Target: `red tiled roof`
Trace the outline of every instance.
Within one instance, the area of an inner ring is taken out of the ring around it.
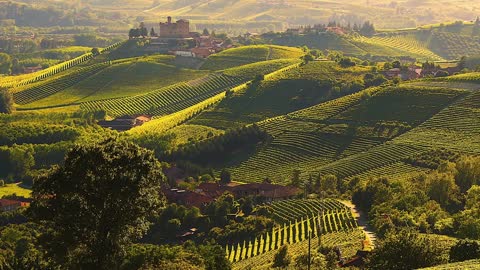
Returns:
[[[22,204],[22,202],[13,200],[4,199],[0,199],[0,206],[4,207],[9,206],[16,205],[21,206]]]

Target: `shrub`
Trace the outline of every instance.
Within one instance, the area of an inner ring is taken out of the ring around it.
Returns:
[[[289,254],[288,247],[287,245],[283,245],[274,256],[274,261],[272,266],[275,267],[287,267],[290,265],[291,261],[291,255]]]
[[[11,114],[14,110],[14,108],[13,103],[14,105],[13,97],[11,93],[8,89],[4,88],[1,88],[0,91],[0,113],[2,113]]]
[[[457,244],[451,247],[450,252],[450,261],[453,262],[458,262],[463,261],[480,258],[480,246],[478,242],[477,241],[467,240],[460,240]]]

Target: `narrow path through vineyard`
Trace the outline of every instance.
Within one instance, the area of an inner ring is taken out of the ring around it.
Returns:
[[[359,228],[363,230],[365,232],[366,238],[371,245],[372,249],[375,247],[375,244],[377,237],[375,233],[371,227],[368,223],[368,220],[365,213],[362,212],[356,205],[349,201],[341,201],[342,203],[350,208],[354,217],[357,221]]]

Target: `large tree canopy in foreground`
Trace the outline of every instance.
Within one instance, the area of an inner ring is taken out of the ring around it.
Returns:
[[[86,146],[77,146],[68,153],[63,166],[54,168],[47,174],[36,181],[33,188],[34,203],[31,208],[32,217],[37,221],[43,223],[51,229],[42,242],[59,263],[70,268],[93,269],[111,269],[116,267],[124,254],[127,246],[144,235],[149,227],[148,217],[154,214],[165,205],[160,192],[161,184],[164,180],[160,164],[155,158],[153,153],[134,144],[110,138],[102,142]]]

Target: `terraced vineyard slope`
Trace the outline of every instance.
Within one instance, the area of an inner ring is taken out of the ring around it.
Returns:
[[[214,96],[251,80],[259,74],[267,74],[296,63],[299,60],[271,60],[230,69],[209,75],[200,80],[196,80],[184,83],[180,83],[153,91],[143,95],[118,99],[114,99],[83,103],[82,108],[87,111],[104,110],[111,116],[119,116],[123,115],[145,113],[158,116],[163,115],[170,114],[187,108]]]
[[[234,67],[253,63],[261,61],[265,61],[279,59],[298,59],[305,54],[301,49],[297,48],[280,46],[270,45],[252,45],[250,46],[245,46],[229,49],[219,53],[209,56],[206,61],[202,66],[201,69],[210,70],[221,70]]]
[[[282,204],[274,205],[274,215],[278,218],[289,221],[282,226],[276,227],[270,232],[257,238],[231,245],[226,247],[227,253],[227,257],[231,262],[236,262],[257,256],[279,248],[285,244],[295,244],[307,240],[310,231],[313,238],[325,234],[341,232],[352,232],[358,227],[350,209],[341,203],[330,200],[324,202],[316,200],[314,201],[306,201],[296,200],[294,201],[286,201]],[[291,218],[284,214],[293,208],[303,207],[306,215],[292,221]],[[308,215],[312,213],[319,209],[323,210],[320,214]]]
[[[260,181],[267,177],[278,183],[287,184],[294,170],[301,170],[304,176],[323,174],[334,174],[341,178],[352,176],[366,171],[395,163],[423,149],[420,144],[394,144],[386,142],[404,133],[428,119],[459,98],[469,93],[465,90],[435,87],[396,86],[394,87],[372,88],[318,105],[259,123],[273,138],[270,142],[259,147],[255,154],[232,168],[233,174],[240,179],[253,182]]]
[[[294,69],[289,70],[270,77],[256,83],[224,100],[218,105],[204,112],[189,122],[193,124],[207,126],[220,129],[227,129],[239,127],[273,117],[279,116],[332,99],[339,95],[345,95],[353,91],[359,90],[356,82],[361,81],[363,77],[371,69],[364,67],[341,68],[336,62],[327,61],[315,61]],[[334,89],[340,89],[337,93]]]

